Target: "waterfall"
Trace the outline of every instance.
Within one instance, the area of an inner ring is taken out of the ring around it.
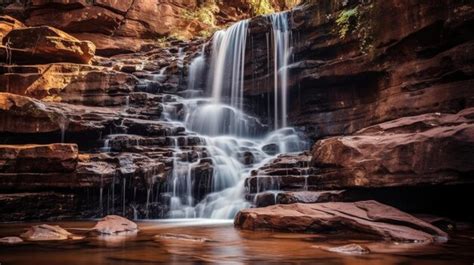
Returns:
[[[282,13],[277,13],[270,15],[270,20],[272,24],[274,55],[273,53],[274,63],[273,67],[274,73],[274,125],[275,129],[283,127],[287,127],[287,118],[288,112],[287,108],[288,96],[287,92],[288,86],[288,65],[291,54],[290,42],[291,34],[288,22],[288,16],[289,12],[284,12]]]
[[[188,89],[196,90],[195,84],[206,83],[209,97],[203,98],[184,98],[176,97],[176,101],[182,104],[186,115],[180,119],[171,113],[175,109],[165,105],[163,117],[170,122],[176,122],[185,127],[188,132],[199,139],[199,145],[190,150],[187,143],[179,144],[177,138],[173,139],[173,172],[166,191],[170,194],[169,207],[169,218],[233,218],[239,210],[250,205],[244,198],[244,181],[252,169],[258,168],[279,153],[299,151],[306,147],[293,128],[287,128],[287,92],[288,78],[287,69],[290,53],[290,35],[287,12],[269,16],[273,27],[274,45],[275,52],[268,54],[274,56],[275,118],[275,130],[268,132],[268,126],[261,123],[259,119],[245,112],[243,90],[247,35],[249,20],[239,21],[226,30],[215,32],[212,41],[211,57],[206,59],[204,50],[191,62],[188,79]],[[207,78],[203,78],[201,68],[205,63],[209,59],[209,73]],[[197,152],[197,157],[192,158],[188,155],[190,151]],[[204,196],[200,194],[203,182],[206,188]],[[210,170],[210,174],[205,174],[206,170]]]

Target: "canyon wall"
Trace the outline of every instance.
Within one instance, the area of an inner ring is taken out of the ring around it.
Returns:
[[[301,129],[315,144],[310,152],[295,156],[283,156],[254,172],[247,180],[248,197],[254,199],[261,206],[284,201],[315,202],[339,200],[376,199],[412,211],[430,211],[432,204],[445,214],[456,211],[454,205],[468,198],[474,180],[471,162],[474,158],[474,132],[472,110],[474,103],[474,38],[474,5],[465,1],[334,1],[327,0],[301,6],[291,12],[292,41],[293,45],[288,88],[289,124]],[[272,53],[271,35],[265,34],[271,26],[266,18],[252,19],[250,27],[245,91],[252,110],[272,122],[274,89],[273,62],[267,55]],[[327,190],[345,190],[347,196],[325,196]],[[264,190],[282,190],[278,196]],[[459,210],[460,215],[474,217]],[[262,100],[268,103],[259,105]]]
[[[97,1],[32,1],[8,4],[1,12],[10,16],[0,16],[0,86],[0,200],[1,220],[90,217],[115,211],[127,216],[164,217],[169,209],[169,196],[164,191],[173,168],[173,146],[178,145],[186,151],[179,155],[179,160],[193,162],[206,156],[199,139],[175,124],[159,120],[165,108],[173,110],[176,117],[183,116],[183,106],[173,95],[186,95],[187,66],[207,40],[205,36],[191,40],[167,39],[168,46],[163,46],[160,39],[178,32],[187,38],[209,28],[198,21],[183,19],[182,14],[200,7],[197,1]],[[258,196],[265,200],[297,201],[310,199],[329,200],[379,199],[392,205],[397,202],[402,209],[425,210],[443,194],[445,209],[466,199],[473,184],[474,132],[473,48],[474,6],[466,1],[377,1],[371,2],[322,0],[304,4],[291,11],[292,56],[289,68],[288,124],[301,130],[315,144],[310,152],[282,156],[252,173],[246,180],[247,198],[251,200]],[[272,123],[274,81],[272,35],[268,16],[251,18],[248,32],[245,71],[245,104],[250,111],[259,115],[265,123]],[[246,1],[233,1],[216,14],[217,26],[250,16]],[[195,169],[196,194],[209,193],[207,184],[212,178],[212,164],[204,159]],[[278,196],[263,194],[277,187],[284,193]],[[286,7],[275,2],[275,10]],[[37,206],[42,212],[32,216]]]

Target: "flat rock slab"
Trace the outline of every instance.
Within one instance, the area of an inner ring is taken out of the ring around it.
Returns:
[[[120,216],[114,215],[107,215],[97,223],[92,230],[101,234],[112,235],[128,233],[134,233],[138,232],[138,228],[137,224],[127,219]]]
[[[384,239],[405,242],[443,242],[447,241],[448,237],[446,233],[426,222],[392,207],[373,201],[362,201],[352,203],[336,202],[309,204],[303,204],[299,203],[284,205],[275,205],[263,208],[257,208],[245,209],[239,212],[236,217],[234,223],[236,227],[249,230],[273,230],[297,232],[322,232],[334,230],[344,231],[343,230],[363,232],[379,236]]]

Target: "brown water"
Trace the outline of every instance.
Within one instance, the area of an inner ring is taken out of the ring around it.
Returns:
[[[70,241],[23,243],[19,245],[0,245],[0,265],[29,264],[45,265],[100,264],[202,264],[210,263],[227,264],[326,264],[330,265],[345,264],[357,265],[386,264],[408,265],[413,264],[474,264],[474,232],[464,232],[453,235],[448,243],[440,245],[397,244],[374,240],[369,238],[353,240],[362,235],[348,234],[319,235],[241,231],[233,228],[230,222],[211,223],[207,221],[191,222],[168,222],[148,221],[139,223],[140,231],[136,236],[105,238],[90,236],[82,240]],[[329,252],[323,249],[357,242],[370,248],[372,253],[365,255],[347,255]],[[18,224],[0,224],[0,236],[17,236],[34,223],[20,223]],[[55,223],[77,234],[85,234],[85,232],[74,228],[91,228],[95,222],[67,222]],[[189,240],[154,237],[164,233],[180,234],[211,239],[213,242],[200,242]]]

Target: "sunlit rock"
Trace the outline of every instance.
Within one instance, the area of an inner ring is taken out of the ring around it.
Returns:
[[[13,29],[22,28],[26,26],[21,22],[14,18],[9,16],[0,16],[0,42],[3,40],[1,39]]]
[[[3,39],[3,44],[8,46],[11,50],[12,54],[11,58],[12,62],[19,63],[35,63],[68,62],[89,64],[95,53],[95,45],[89,41],[81,41],[70,35],[60,30],[46,26],[39,27],[21,28],[10,31]]]
[[[110,235],[117,235],[121,234],[134,233],[138,232],[138,225],[135,223],[127,219],[120,216],[114,215],[108,215],[101,219],[91,230],[101,234]]]

